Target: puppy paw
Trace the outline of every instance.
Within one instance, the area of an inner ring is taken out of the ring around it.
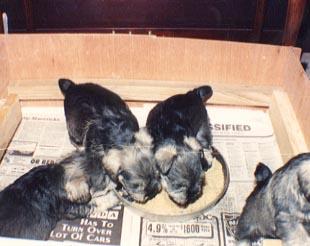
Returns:
[[[251,246],[251,242],[248,240],[243,240],[239,241],[236,241],[236,246]]]
[[[115,206],[119,204],[120,201],[114,191],[110,191],[103,195],[97,194],[95,193],[93,197],[90,202],[90,204],[92,208],[92,212],[102,212]]]
[[[134,200],[128,193],[124,193],[120,195],[123,197],[121,198],[123,198],[129,202],[131,203],[135,201]]]
[[[91,198],[90,188],[88,184],[85,179],[81,178],[79,178],[70,181],[66,183],[65,188],[65,189],[67,193],[67,197],[70,201],[74,202],[81,203],[89,202]]]

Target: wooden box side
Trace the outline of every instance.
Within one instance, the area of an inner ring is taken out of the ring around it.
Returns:
[[[0,98],[3,97],[4,97],[7,92],[7,88],[9,81],[9,73],[8,62],[7,47],[6,47],[4,38],[3,35],[0,39]]]
[[[127,100],[161,100],[174,93],[184,91],[188,88],[205,83],[215,83],[215,97],[209,102],[223,104],[261,106],[271,107],[274,119],[281,117],[281,121],[277,121],[281,130],[277,134],[283,136],[284,143],[290,142],[293,130],[288,130],[286,116],[281,107],[287,107],[286,98],[279,92],[274,93],[270,86],[283,86],[287,93],[309,147],[310,139],[310,133],[306,126],[309,117],[306,110],[310,107],[309,94],[309,84],[300,68],[299,62],[296,58],[296,54],[290,53],[289,48],[272,46],[213,41],[165,38],[158,38],[150,36],[116,35],[98,35],[94,34],[76,35],[18,35],[0,36],[0,94],[5,91],[9,81],[12,92],[16,91],[23,96],[22,100],[58,100],[62,99],[57,87],[57,78],[62,77],[68,77],[82,81],[86,78],[98,80],[107,78],[110,82],[102,80],[101,84],[105,85],[119,93]],[[294,144],[283,146],[287,155],[292,155],[296,150]],[[16,108],[16,115],[21,115]],[[25,87],[27,92],[23,94]]]
[[[115,79],[164,81],[197,82],[214,82],[222,84],[263,85],[279,85],[281,82],[284,64],[282,54],[283,47],[258,44],[178,38],[165,38],[152,36],[111,34],[52,34],[12,35],[5,37],[10,65],[10,81],[29,80],[55,79],[61,77],[71,77],[75,79],[87,78],[96,79]]]
[[[286,54],[285,57],[286,61],[285,64],[283,82],[282,87],[287,93],[299,123],[308,146],[308,149],[310,146],[310,127],[309,129],[310,116],[309,112],[310,106],[310,81],[301,64],[299,56],[292,48],[284,50]],[[284,111],[285,109],[285,105],[282,105]]]
[[[21,108],[17,95],[11,94],[1,99],[3,100],[0,104],[0,135],[1,133],[0,142],[0,162],[2,158],[20,122],[22,117]]]
[[[310,129],[306,126],[309,119],[307,112],[309,105],[309,83],[296,56],[298,50],[288,47],[244,43],[176,38],[159,38],[154,36],[105,34],[36,34],[34,35],[0,35],[0,39],[2,46],[0,50],[4,55],[2,70],[2,92],[9,82],[8,92],[19,94],[20,100],[58,100],[62,99],[57,83],[59,77],[68,77],[78,81],[93,80],[113,90],[127,100],[146,101],[160,101],[173,94],[186,91],[190,88],[203,84],[211,84],[217,92],[210,102],[214,103],[257,106],[257,102],[261,105],[269,107],[272,102],[272,86],[282,86],[287,92],[309,147],[310,144]]]

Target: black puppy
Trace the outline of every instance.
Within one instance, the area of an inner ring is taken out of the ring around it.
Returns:
[[[212,135],[209,126],[209,118],[204,103],[212,96],[213,92],[211,86],[202,86],[186,93],[186,94],[175,95],[156,105],[149,113],[146,124],[148,130],[154,140],[154,146],[155,156],[162,179],[162,183],[170,197],[175,203],[181,206],[186,206],[197,199],[201,195],[204,173],[212,164],[205,158],[203,148],[207,148],[207,154],[211,156]]]
[[[273,174],[267,166],[261,163],[256,167],[255,175],[257,184],[255,188],[248,198],[239,219],[236,232],[236,239],[240,241],[240,244],[248,244],[257,241],[262,238],[278,238],[282,240],[284,245],[310,245],[310,153],[305,153],[296,156],[290,160]]]
[[[59,79],[59,86],[65,98],[64,105],[68,131],[72,143],[78,146],[84,145],[90,158],[102,158],[104,168],[106,169],[112,180],[122,185],[126,192],[133,199],[138,202],[144,202],[158,193],[161,187],[151,148],[152,142],[151,138],[144,129],[140,129],[137,120],[130,110],[126,103],[115,93],[94,83],[76,84],[67,79]]]
[[[64,96],[64,107],[68,131],[70,139],[73,145],[80,147],[83,146],[88,148],[89,152],[95,152],[93,153],[103,152],[116,146],[121,146],[125,144],[128,144],[132,141],[134,133],[140,129],[136,118],[129,109],[127,105],[118,95],[111,91],[96,84],[92,83],[76,84],[72,81],[67,79],[59,79],[59,86]],[[89,135],[89,142],[86,142],[86,135],[87,131]]]
[[[84,153],[74,152],[73,154],[56,164],[35,167],[0,192],[0,236],[47,240],[52,230],[60,219],[72,219],[86,216],[95,209],[98,204],[104,204],[103,198],[98,199],[90,202],[91,198],[90,188],[91,182],[88,172],[95,172],[92,170],[86,170],[89,166]],[[102,189],[107,188],[108,182],[102,175]],[[106,204],[110,206],[112,202],[108,201]]]

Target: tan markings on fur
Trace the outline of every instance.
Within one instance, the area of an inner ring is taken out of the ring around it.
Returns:
[[[65,191],[66,189],[68,199],[73,202],[87,202],[90,196],[90,190],[89,186],[85,177],[81,176],[81,177],[70,180],[65,184]]]
[[[110,150],[109,150],[107,154],[103,157],[102,161],[104,168],[105,168],[111,172],[115,175],[116,175],[119,169],[122,164],[122,150],[112,149]]]
[[[140,158],[144,148],[143,147],[127,146],[123,151],[123,160],[122,167],[125,168],[129,168],[134,165],[137,164],[137,160]]]
[[[152,152],[151,148],[152,142],[152,137],[148,133],[146,128],[141,128],[135,135],[136,140],[134,144],[126,146],[121,150],[110,150],[107,154],[103,159],[103,164],[106,169],[111,170],[115,175],[119,169],[125,169],[129,168],[133,165],[135,165],[138,163],[137,160],[141,159],[142,156],[149,158],[152,158]]]
[[[177,151],[175,147],[176,146],[170,145],[166,145],[166,146],[159,148],[155,154],[155,158],[158,162],[162,162],[166,160],[171,160],[176,154],[177,156]]]
[[[65,172],[64,183],[64,187],[67,193],[68,199],[71,201],[75,202],[80,201],[82,202],[87,200],[90,194],[90,189],[85,175],[82,166],[82,161],[79,160],[83,158],[77,158],[76,160],[71,163],[63,165]]]
[[[133,146],[128,146],[123,149],[123,157],[122,168],[128,168],[136,164],[137,163],[136,161],[138,157],[138,151],[140,150]]]
[[[142,143],[142,141],[136,141],[134,144],[126,146],[123,148],[120,154],[122,159],[122,162],[121,167],[124,168],[128,168],[133,165],[136,165],[142,157],[147,158],[152,158],[152,150],[148,142],[148,140],[146,140],[146,143]],[[143,141],[146,139],[144,138],[143,137],[144,140]]]
[[[65,165],[63,165],[65,171],[64,186],[66,191],[68,195],[68,199],[71,201],[78,201],[83,200],[83,201],[89,197],[90,192],[86,176],[82,167],[82,163],[83,162],[78,159],[73,162]]]
[[[191,137],[185,137],[184,139],[184,143],[186,144],[195,151],[199,151],[202,148],[198,141],[195,138]]]
[[[76,161],[73,162],[68,164],[63,165],[63,166],[65,170],[65,179],[68,180],[72,180],[76,178],[78,178],[84,176],[84,171],[82,167],[82,162]]]
[[[138,132],[136,133],[135,134],[135,140],[136,138],[135,146],[138,146],[151,147],[153,140],[151,136],[148,132],[146,128],[140,128]]]
[[[209,162],[207,163],[211,164],[213,160],[212,151],[213,150],[205,149],[204,148],[204,153],[205,159]]]

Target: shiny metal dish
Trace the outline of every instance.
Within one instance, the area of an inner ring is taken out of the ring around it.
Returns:
[[[191,219],[197,217],[203,213],[211,209],[223,198],[227,191],[230,181],[230,177],[228,165],[223,157],[220,152],[213,148],[213,161],[212,166],[206,173],[206,182],[210,183],[212,168],[215,176],[216,174],[218,177],[214,176],[212,179],[213,184],[204,188],[202,196],[195,202],[186,208],[181,208],[177,206],[171,201],[166,198],[157,198],[160,196],[169,196],[166,194],[159,194],[154,198],[145,204],[139,204],[134,202],[130,202],[124,198],[116,191],[115,191],[118,196],[124,205],[130,209],[135,213],[143,217],[153,221],[159,221],[170,222],[183,221]],[[213,194],[211,200],[208,200],[211,190],[208,188],[213,187],[218,184],[222,187],[216,187],[216,194]],[[165,193],[165,190],[160,193]],[[175,206],[176,210],[172,207]],[[159,202],[159,199],[163,199]],[[222,180],[220,180],[222,176]]]

